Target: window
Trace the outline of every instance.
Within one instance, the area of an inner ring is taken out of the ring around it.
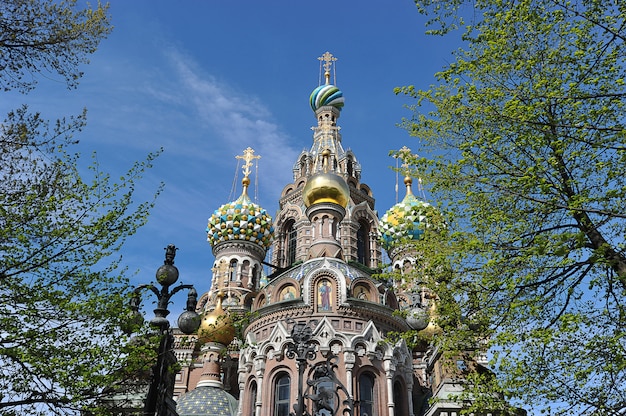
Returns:
[[[359,221],[360,226],[357,232],[357,261],[362,264],[369,266],[369,226],[364,220]]]
[[[229,267],[230,277],[230,281],[233,282],[237,281],[237,273],[238,263],[236,259],[234,259],[230,261]]]
[[[275,386],[274,399],[274,416],[289,416],[290,408],[290,377],[286,374],[282,374],[277,378]]]
[[[242,262],[241,271],[241,279],[247,279],[251,276],[249,276],[250,270],[250,264],[249,260],[245,260]]]
[[[330,381],[320,381],[316,386],[316,395],[319,397],[324,399],[325,403],[329,405],[333,409],[335,409],[335,384]],[[315,414],[321,416],[333,416],[330,410],[322,409]]]
[[[375,401],[374,387],[375,379],[373,375],[369,373],[362,373],[359,378],[359,416],[376,416]]]
[[[393,388],[393,394],[395,410],[395,414],[408,414],[408,403],[406,399],[408,395],[403,387],[402,383],[395,381]]]
[[[257,390],[257,385],[256,381],[252,381],[250,385],[249,406],[249,410],[248,414],[251,416],[255,416],[256,412]]]
[[[253,267],[252,276],[252,282],[251,286],[255,288],[258,288],[258,284],[259,280],[258,275],[259,277],[259,269],[258,265],[254,265]]]
[[[284,228],[285,232],[285,259],[286,263],[285,266],[289,266],[295,263],[296,257],[297,232],[294,226],[295,222],[293,219],[288,221]]]

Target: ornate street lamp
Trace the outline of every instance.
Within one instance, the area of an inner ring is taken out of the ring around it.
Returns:
[[[184,334],[191,334],[197,331],[200,324],[200,317],[195,311],[197,303],[197,292],[192,285],[180,285],[170,290],[170,286],[174,284],[178,279],[179,274],[178,270],[174,265],[174,260],[177,248],[173,244],[167,245],[164,264],[156,271],[156,280],[162,286],[160,291],[154,284],[146,284],[136,287],[130,304],[135,317],[142,317],[138,310],[141,302],[141,292],[145,289],[152,291],[157,297],[158,301],[157,306],[154,310],[154,317],[149,324],[158,331],[161,338],[156,363],[152,368],[152,373],[150,385],[144,408],[143,415],[148,416],[177,416],[173,399],[174,375],[171,371],[172,365],[176,363],[176,359],[172,350],[174,340],[167,317],[170,312],[167,308],[171,297],[181,290],[188,289],[188,297],[185,311],[178,317],[178,327]]]
[[[316,360],[316,345],[313,339],[313,328],[309,325],[316,325],[318,321],[301,322],[295,323],[290,318],[286,324],[293,324],[290,338],[287,342],[285,354],[288,358],[296,360],[298,371],[298,381],[297,402],[294,406],[295,413],[291,412],[289,416],[311,416],[303,400],[310,399],[313,404],[313,416],[337,416],[340,407],[339,394],[340,390],[345,398],[342,402],[343,407],[341,411],[341,416],[352,416],[354,403],[347,390],[336,375],[338,356],[330,353],[326,360],[312,365],[311,376],[305,388],[303,380],[309,362]]]

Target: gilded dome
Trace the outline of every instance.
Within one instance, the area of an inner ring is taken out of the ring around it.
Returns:
[[[318,173],[311,176],[308,180],[303,190],[303,199],[306,207],[316,204],[326,202],[337,204],[345,208],[348,203],[350,194],[348,186],[343,178],[333,173]]]
[[[235,336],[235,328],[232,320],[228,314],[222,309],[222,295],[221,292],[218,296],[217,305],[213,311],[205,313],[201,320],[200,326],[198,330],[198,338],[201,343],[210,342],[215,342],[225,345],[229,345],[233,340]]]
[[[342,91],[334,85],[327,84],[325,85],[321,85],[314,89],[310,96],[310,105],[313,111],[317,111],[320,107],[327,106],[332,106],[340,110],[344,105],[344,99]]]
[[[379,237],[383,247],[387,250],[397,244],[410,240],[417,240],[421,238],[425,230],[435,224],[435,217],[439,217],[438,211],[431,205],[416,198],[411,191],[411,185],[412,181],[410,177],[406,177],[404,182],[407,187],[407,194],[401,202],[395,205],[386,212],[379,223]]]
[[[249,181],[246,177],[244,183],[244,192],[236,201],[223,205],[212,214],[208,221],[207,232],[207,239],[212,246],[224,241],[235,240],[243,240],[257,243],[265,249],[270,247],[274,230],[271,216],[267,212],[267,211],[251,201],[246,192],[246,188]]]
[[[321,154],[323,162],[323,172],[317,173],[308,178],[307,182],[303,190],[303,199],[304,203],[307,208],[318,203],[333,203],[346,208],[349,200],[350,195],[349,188],[346,182],[343,178],[336,174],[328,171],[329,161],[331,153],[329,149],[324,149]]]

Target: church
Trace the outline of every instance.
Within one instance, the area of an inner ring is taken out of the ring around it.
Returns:
[[[438,349],[431,344],[410,348],[404,340],[390,341],[389,334],[415,330],[426,337],[440,330],[431,318],[438,295],[415,282],[380,278],[385,251],[391,268],[400,275],[419,271],[419,257],[412,249],[410,239],[419,239],[424,229],[434,224],[435,208],[413,195],[411,177],[404,178],[406,193],[402,201],[391,207],[384,207],[386,214],[379,219],[372,190],[361,181],[362,169],[355,153],[344,148],[339,119],[344,106],[343,92],[330,82],[335,57],[327,52],[320,57],[326,82],[313,89],[309,102],[315,121],[310,149],[303,151],[293,163],[293,181],[283,187],[276,215],[271,215],[248,196],[252,168],[259,156],[249,147],[240,156],[243,176],[239,198],[216,209],[208,220],[207,237],[215,257],[210,289],[200,297],[197,308],[203,319],[197,335],[176,334],[175,354],[180,366],[175,378],[175,397],[179,416],[353,415],[358,416],[456,416],[462,407],[453,397],[461,391],[462,364],[458,369],[443,365]]]

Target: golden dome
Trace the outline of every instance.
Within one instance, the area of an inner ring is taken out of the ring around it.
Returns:
[[[209,342],[215,342],[225,345],[229,345],[233,340],[235,336],[235,330],[233,322],[228,314],[222,309],[222,294],[219,292],[217,299],[217,305],[213,311],[205,313],[202,318],[198,333],[198,338],[202,343]]]
[[[427,326],[417,333],[429,338],[442,333],[442,328],[436,323],[438,316],[437,307],[436,303],[439,298],[435,295],[431,295],[431,303],[428,309],[428,316],[430,317]]]
[[[312,175],[308,180],[303,190],[303,197],[304,203],[307,208],[312,205],[325,202],[333,203],[346,208],[350,195],[349,187],[344,179],[338,175],[327,171],[325,167],[325,172]],[[325,159],[324,162],[327,167],[327,159],[331,152],[327,149],[323,151],[322,155]]]
[[[306,207],[319,203],[328,202],[337,204],[345,208],[349,199],[349,188],[344,179],[335,174],[329,173],[319,173],[310,177],[305,186],[303,193],[304,202]]]

